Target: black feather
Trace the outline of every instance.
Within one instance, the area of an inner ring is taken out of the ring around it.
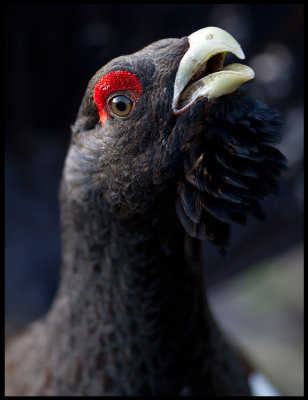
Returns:
[[[200,112],[191,111],[189,118],[193,115],[201,115],[206,122],[202,124],[190,123],[191,127],[196,127],[195,134],[192,128],[184,138],[181,147],[184,154],[184,175],[178,185],[178,215],[188,233],[202,240],[206,238],[221,249],[227,246],[229,234],[229,225],[233,221],[244,225],[249,215],[262,219],[266,217],[259,202],[270,193],[279,193],[277,178],[286,167],[287,161],[278,149],[274,148],[272,144],[279,142],[281,137],[279,130],[282,124],[278,112],[238,92],[210,102],[197,101],[195,106]]]

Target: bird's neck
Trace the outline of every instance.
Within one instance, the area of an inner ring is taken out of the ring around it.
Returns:
[[[62,334],[63,347],[57,346],[63,358],[67,353],[67,360],[72,358],[72,354],[82,358],[83,367],[102,375],[100,379],[109,381],[110,393],[117,392],[115,377],[123,380],[122,393],[167,393],[173,393],[179,388],[192,364],[201,338],[204,334],[203,285],[200,270],[186,260],[184,236],[177,220],[174,209],[166,210],[157,217],[152,214],[135,216],[128,219],[107,216],[92,209],[75,209],[73,205],[65,202],[62,205],[62,217],[63,261],[60,288],[48,319],[58,337]],[[70,374],[75,369],[70,366]],[[103,369],[108,364],[108,370]]]

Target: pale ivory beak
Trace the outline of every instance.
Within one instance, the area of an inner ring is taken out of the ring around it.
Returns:
[[[176,76],[174,86],[174,95],[172,105],[173,112],[176,114],[181,114],[191,106],[197,98],[204,97],[211,100],[233,92],[242,84],[254,78],[254,72],[250,67],[236,63],[223,67],[223,62],[227,53],[230,52],[239,58],[244,60],[245,56],[238,42],[228,33],[222,29],[215,27],[206,27],[195,32],[188,37],[190,47],[181,60]],[[193,77],[192,83],[189,83]]]

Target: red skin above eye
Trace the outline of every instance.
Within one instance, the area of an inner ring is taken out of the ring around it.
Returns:
[[[117,71],[106,74],[108,75],[103,75],[94,88],[93,97],[97,107],[101,123],[103,125],[106,118],[110,116],[108,113],[106,105],[106,99],[113,93],[119,91],[130,91],[133,95],[137,95],[141,95],[142,90],[142,86],[139,80],[136,75],[127,71]],[[136,97],[137,102],[137,96]]]

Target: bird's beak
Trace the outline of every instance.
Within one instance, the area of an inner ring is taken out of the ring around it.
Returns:
[[[254,78],[254,72],[250,67],[236,63],[223,67],[223,62],[227,53],[230,52],[239,58],[244,60],[245,56],[238,42],[228,33],[222,29],[215,27],[206,27],[195,32],[188,37],[189,44],[189,48],[181,60],[176,76],[174,86],[174,94],[172,106],[174,114],[180,114],[187,110],[194,102],[198,98],[205,97],[210,100],[231,93],[244,83]]]

